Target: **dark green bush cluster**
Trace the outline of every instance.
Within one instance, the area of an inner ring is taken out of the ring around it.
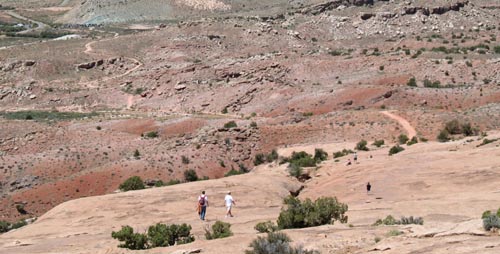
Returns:
[[[487,231],[488,231],[494,228],[499,229],[500,229],[500,207],[495,214],[491,211],[490,210],[483,212],[482,216],[483,222],[483,228]]]
[[[235,121],[230,121],[224,124],[224,128],[227,128],[228,129],[237,127],[237,125]]]
[[[7,119],[16,120],[52,120],[56,121],[61,120],[69,120],[87,118],[98,116],[98,113],[93,112],[91,113],[68,112],[50,111],[17,111],[15,112],[0,112],[0,116],[1,116]]]
[[[252,249],[250,250],[246,250],[244,254],[316,254],[320,252],[309,250],[305,250],[300,246],[296,248],[290,245],[291,240],[285,233],[279,232],[272,232],[268,233],[266,237],[257,236],[257,239],[253,240],[249,247]]]
[[[284,158],[284,162],[287,162],[291,164],[294,164],[301,167],[312,167],[316,166],[317,161],[313,158],[313,156],[305,152],[306,151],[296,152],[294,151],[290,157],[288,158]]]
[[[268,233],[277,231],[278,229],[277,225],[270,221],[265,221],[267,222],[260,222],[255,225],[254,229],[261,233]]]
[[[147,138],[155,138],[159,137],[159,135],[157,131],[153,131],[146,133],[144,136]]]
[[[249,171],[244,164],[240,163],[239,166],[239,170],[235,170],[232,166],[231,169],[231,170],[227,172],[224,176],[226,177],[234,175],[244,174],[249,172]]]
[[[404,148],[398,145],[396,145],[392,147],[391,148],[389,151],[389,155],[391,155],[401,152],[405,150]]]
[[[172,246],[176,244],[182,244],[189,243],[194,241],[194,236],[191,235],[191,226],[186,224],[176,225],[177,224],[167,225],[159,223],[149,227],[147,234],[135,233],[132,227],[128,226],[122,226],[121,230],[116,232],[112,232],[112,237],[122,242],[118,247],[122,248],[126,248],[134,250],[148,249],[151,248]]]
[[[210,230],[210,228],[205,228],[205,236],[207,240],[210,240],[215,239],[228,237],[233,235],[233,234],[230,228],[232,226],[228,223],[220,221],[216,221],[212,226]]]
[[[368,149],[367,144],[368,144],[366,140],[363,140],[359,141],[356,145],[355,149],[357,150],[364,151],[369,151],[369,147]]]
[[[442,86],[441,87],[441,82],[439,81],[431,81],[427,79],[426,78],[423,82],[424,87],[429,88],[441,88]]]
[[[145,186],[143,180],[138,176],[133,176],[129,178],[126,181],[121,184],[120,183],[119,189],[122,191],[127,191],[136,190],[145,189]]]
[[[407,217],[403,216],[400,220],[396,220],[393,216],[389,215],[387,217],[383,219],[379,219],[373,224],[374,226],[385,225],[407,225],[412,224],[423,225],[424,222],[422,217],[414,217],[413,216]]]
[[[415,77],[413,77],[409,79],[407,83],[407,85],[413,87],[417,87],[417,83]]]
[[[0,233],[4,233],[14,229],[20,228],[28,224],[27,223],[25,220],[21,220],[17,222],[12,224],[12,223],[5,221],[0,221]]]
[[[328,153],[323,150],[324,149],[316,148],[315,150],[314,159],[317,163],[318,162],[324,161],[328,159]]]
[[[383,140],[375,140],[372,145],[377,146],[375,147],[380,147],[385,144],[385,141]]]
[[[465,136],[470,136],[477,135],[479,131],[477,128],[472,127],[472,125],[468,122],[462,123],[456,119],[453,120],[446,123],[443,130],[441,130],[437,137],[437,139],[441,142],[445,142],[450,140],[450,135],[457,135],[461,134]]]
[[[192,169],[187,169],[189,170],[184,171],[184,175],[185,181],[190,182],[197,181],[199,180],[199,176],[198,178],[196,171]]]
[[[344,149],[341,151],[335,152],[333,153],[333,157],[336,158],[342,157],[347,155],[350,154],[354,153],[355,152],[349,149]]]
[[[260,153],[255,155],[254,164],[256,166],[262,164],[266,162],[270,163],[278,159],[279,156],[276,150],[274,149],[268,154]]]
[[[406,144],[409,146],[413,145],[414,144],[418,143],[418,140],[416,136],[415,136],[411,138]]]
[[[334,220],[338,220],[342,223],[346,223],[348,218],[345,214],[349,207],[345,204],[338,202],[336,198],[328,197],[322,197],[313,202],[309,198],[302,202],[297,197],[290,196],[284,200],[286,208],[281,211],[277,221],[278,227],[282,229],[312,227],[327,224],[333,224]]]
[[[403,134],[401,134],[398,136],[398,140],[399,144],[406,144],[409,139],[407,135]]]
[[[500,139],[496,138],[498,139],[492,139],[484,138],[481,143],[482,144],[477,145],[477,147],[483,146],[497,141],[500,140]]]

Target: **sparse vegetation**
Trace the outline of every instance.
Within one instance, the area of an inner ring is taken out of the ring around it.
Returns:
[[[375,147],[380,147],[385,144],[385,141],[383,140],[377,140],[371,145],[377,146]]]
[[[129,178],[126,181],[121,184],[120,183],[119,189],[122,191],[127,191],[136,190],[145,189],[145,186],[143,180],[138,176],[133,176]]]
[[[182,155],[181,158],[182,163],[185,164],[189,164],[190,162],[189,158],[186,156]]]
[[[492,229],[500,229],[500,217],[495,214],[490,214],[490,215],[484,218],[483,219],[483,227],[486,231],[490,231]]]
[[[133,157],[136,159],[140,159],[141,154],[140,153],[138,149],[136,149],[133,154]]]
[[[368,144],[366,140],[362,140],[360,141],[356,144],[356,145],[355,149],[361,151],[369,151],[369,147],[368,149],[367,144]]]
[[[155,138],[159,137],[158,132],[156,131],[152,131],[147,133],[145,134],[147,135],[143,135],[147,138]]]
[[[261,233],[268,233],[277,231],[278,229],[277,225],[270,221],[265,221],[267,222],[260,222],[255,225],[254,229]]]
[[[186,182],[198,181],[199,180],[199,176],[198,178],[196,171],[192,169],[187,169],[189,170],[184,171],[184,177]]]
[[[253,240],[250,245],[251,250],[246,250],[244,254],[315,254],[320,253],[316,251],[306,250],[300,246],[296,248],[290,245],[291,240],[285,233],[279,232],[271,232],[265,237],[258,236],[257,239]]]
[[[416,136],[412,137],[407,143],[408,146],[410,146],[414,144],[418,143],[418,140]]]
[[[394,230],[390,230],[387,234],[387,236],[391,237],[398,236],[403,234],[403,232],[399,230],[393,229]]]
[[[398,140],[399,144],[405,144],[407,143],[409,139],[407,135],[403,134],[401,134],[398,136]]]
[[[283,158],[285,162],[289,162],[290,164],[294,164],[301,167],[312,167],[316,166],[316,160],[309,154],[303,151],[299,152],[297,152],[293,151],[291,157],[287,158]]]
[[[398,145],[396,145],[390,148],[392,149],[389,150],[389,154],[390,156],[396,154],[405,150],[404,148]]]
[[[408,225],[410,224],[423,225],[424,221],[421,217],[415,217],[411,216],[407,217],[403,216],[400,220],[396,220],[392,215],[388,215],[387,217],[383,219],[379,219],[373,224],[374,226],[385,225]]]
[[[437,137],[437,139],[441,142],[446,142],[450,140],[450,135],[457,135],[461,134],[465,136],[470,136],[477,135],[480,131],[476,128],[472,127],[472,126],[469,122],[463,123],[461,123],[457,120],[455,119],[446,123],[443,130],[441,130]]]
[[[48,111],[17,111],[15,112],[0,112],[0,116],[6,119],[13,120],[39,120],[58,121],[79,119],[88,118],[94,117],[100,115],[96,112],[88,113],[70,112]]]
[[[278,159],[279,156],[276,150],[274,148],[269,154],[259,153],[255,155],[254,164],[256,166],[267,162],[270,163]]]
[[[481,145],[480,143],[477,147],[483,146],[497,141],[500,139],[496,138],[498,139],[492,139],[484,138],[481,143]]]
[[[408,86],[413,87],[417,87],[417,83],[415,77],[413,77],[409,79],[407,83]]]
[[[194,241],[194,236],[191,235],[191,226],[186,224],[176,225],[177,224],[167,225],[159,223],[149,227],[147,234],[135,233],[132,227],[128,226],[122,226],[121,230],[116,232],[112,232],[112,237],[122,242],[118,247],[123,248],[127,248],[133,250],[139,250],[160,247],[164,247],[188,243]]]
[[[302,202],[297,197],[290,196],[284,200],[286,207],[281,212],[278,218],[277,224],[280,229],[312,227],[327,224],[332,224],[337,220],[343,223],[347,223],[348,218],[345,214],[348,209],[348,205],[338,202],[336,198],[332,197],[322,197],[313,202],[309,198]]]
[[[324,149],[317,148],[315,149],[314,160],[318,163],[324,161],[328,159],[328,153],[323,150]]]
[[[206,227],[205,230],[205,236],[207,240],[211,240],[216,239],[228,237],[233,235],[233,234],[230,228],[232,226],[228,223],[220,221],[216,221],[211,227],[212,228]]]
[[[336,152],[333,153],[333,157],[336,158],[342,157],[347,155],[350,154],[354,153],[354,151],[346,149],[342,149],[344,150]]]
[[[230,121],[224,124],[224,128],[227,128],[228,129],[237,127],[237,125],[235,121]]]

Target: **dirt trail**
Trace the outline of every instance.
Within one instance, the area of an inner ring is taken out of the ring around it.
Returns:
[[[402,125],[405,130],[407,131],[409,139],[410,138],[415,137],[417,133],[416,131],[410,123],[405,119],[388,111],[382,111],[381,113],[387,116],[392,119],[397,121],[400,125]]]
[[[19,32],[19,34],[23,34],[31,32],[31,31],[42,30],[48,27],[48,25],[44,23],[37,21],[31,19],[23,16],[13,11],[6,11],[6,15],[7,14],[15,18],[33,23],[34,23],[38,26],[35,28],[34,28]]]
[[[102,78],[104,79],[94,80],[82,83],[81,84],[85,85],[91,88],[93,88],[97,87],[96,83],[100,82],[104,82],[126,76],[143,66],[142,62],[135,58],[127,57],[122,57],[124,58],[131,61],[135,63],[136,65],[135,67],[129,70],[128,70],[124,73],[118,75]],[[94,54],[94,49],[92,45],[98,42],[102,42],[111,40],[115,39],[119,37],[119,33],[115,33],[115,34],[112,38],[108,38],[100,40],[92,41],[86,44],[85,43],[85,48],[84,53],[89,55]],[[129,102],[127,102],[127,105],[129,105]]]

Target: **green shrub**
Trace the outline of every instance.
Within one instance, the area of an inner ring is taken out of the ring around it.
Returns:
[[[161,187],[165,186],[165,183],[161,180],[159,180],[154,183],[154,187]]]
[[[253,128],[257,128],[258,126],[256,122],[254,121],[253,120],[250,124],[250,127]]]
[[[377,140],[371,145],[377,146],[375,147],[380,147],[385,144],[385,141],[383,140]]]
[[[240,171],[236,170],[234,168],[232,169],[225,174],[224,177],[226,177],[236,175],[244,174],[245,172]]]
[[[309,154],[303,151],[299,152],[292,152],[292,153],[291,157],[285,160],[291,164],[295,164],[301,167],[311,167],[316,166],[316,160]]]
[[[280,213],[277,222],[279,229],[312,227],[327,224],[333,224],[335,220],[339,220],[342,223],[346,223],[348,218],[345,214],[349,207],[345,204],[338,202],[336,198],[328,197],[322,197],[313,202],[309,198],[302,202],[297,198],[292,196],[290,196],[284,200],[286,207]]]
[[[319,163],[319,162],[324,161],[328,159],[328,153],[326,152],[322,149],[315,148],[317,149],[315,149],[314,160]]]
[[[484,211],[481,217],[483,219],[484,219],[492,215],[492,212],[488,210],[486,211]]]
[[[417,87],[417,83],[415,77],[413,77],[409,79],[407,83],[408,86],[413,87]]]
[[[122,226],[122,228],[120,231],[116,232],[113,231],[111,235],[112,235],[113,238],[123,242],[125,242],[117,246],[123,248],[127,248],[133,250],[140,250],[149,248],[148,242],[147,239],[147,235],[138,233],[134,233],[134,231],[132,227],[128,226]]]
[[[278,228],[274,223],[270,221],[265,221],[267,222],[260,222],[255,225],[254,229],[261,233],[267,233],[274,232],[278,230]]]
[[[11,228],[11,223],[10,223],[6,221],[0,221],[0,233],[3,233],[8,232]]]
[[[496,215],[499,217],[500,217],[500,207],[497,211]]]
[[[11,225],[11,229],[16,229],[26,226],[28,223],[24,220],[19,220],[18,222],[14,223]]]
[[[462,130],[460,124],[458,120],[454,119],[455,120],[450,121],[445,124],[445,129],[448,133],[453,135],[457,134],[461,134],[462,132]]]
[[[237,125],[235,121],[230,121],[224,124],[224,128],[230,129],[228,128],[233,128],[237,127]]]
[[[139,153],[138,149],[135,150],[133,155],[135,159],[139,159],[140,157],[140,151]]]
[[[316,251],[305,250],[300,246],[296,248],[291,246],[290,245],[291,240],[285,233],[279,232],[271,232],[265,237],[258,236],[257,239],[253,240],[249,246],[252,250],[246,250],[244,254],[315,254],[320,253]]]
[[[363,140],[359,141],[356,145],[355,149],[357,150],[364,151],[369,151],[368,146],[367,148],[367,144],[368,144],[366,140]]]
[[[264,163],[265,163],[265,154],[261,153],[259,153],[255,155],[254,164],[256,166],[260,165]]]
[[[174,224],[168,226],[164,224],[159,223],[149,227],[147,235],[150,243],[150,248],[159,247],[163,247],[172,246],[178,244],[182,244],[189,243],[194,241],[194,236],[190,235],[191,227],[192,226],[185,224],[178,225]]]
[[[350,154],[354,153],[354,151],[346,149],[342,149],[344,150],[333,153],[333,157],[336,158],[342,157],[347,155]]]
[[[403,134],[401,134],[398,136],[398,140],[399,144],[405,144],[407,143],[409,139],[407,135]]]
[[[303,171],[303,168],[296,164],[289,164],[287,168],[288,171],[291,176],[298,178],[302,175]]]
[[[483,218],[483,228],[487,231],[489,231],[494,228],[499,229],[500,229],[500,218],[496,215],[493,214],[485,218]]]
[[[182,163],[185,164],[189,164],[190,162],[189,158],[186,156],[182,155],[181,158]]]
[[[398,236],[402,234],[403,234],[403,232],[399,230],[394,229],[394,230],[389,231],[387,234],[387,236]]]
[[[159,137],[158,132],[156,131],[152,131],[145,134],[147,135],[144,135],[148,138],[155,138]]]
[[[415,217],[411,216],[407,217],[403,216],[400,220],[396,220],[392,215],[388,215],[387,217],[383,219],[379,219],[373,224],[374,226],[385,225],[408,225],[410,224],[423,225],[424,221],[423,218],[419,217]]]
[[[205,236],[207,240],[210,240],[215,239],[228,237],[233,235],[232,234],[230,227],[232,226],[228,223],[220,221],[216,221],[212,226],[210,231],[208,228],[205,228]]]
[[[48,111],[17,111],[15,112],[0,112],[0,116],[1,116],[7,119],[14,120],[51,120],[55,121],[64,120],[68,120],[88,118],[94,117],[100,115],[94,112],[88,113],[70,112]]]
[[[450,140],[450,139],[448,131],[444,130],[441,130],[437,137],[437,140],[441,142],[446,142]]]
[[[197,181],[199,179],[195,170],[191,169],[187,169],[189,170],[184,171],[184,177],[187,182]]]
[[[404,148],[398,145],[393,146],[389,151],[389,154],[390,156],[397,153],[401,152],[405,150]]]
[[[428,142],[428,139],[424,137],[420,137],[420,141],[423,142]]]
[[[414,144],[418,143],[418,140],[416,136],[415,136],[411,138],[412,139],[408,141],[407,144],[409,146],[413,145]]]
[[[165,185],[167,186],[179,184],[181,183],[181,181],[177,179],[172,179],[168,181]]]
[[[270,163],[278,159],[279,157],[279,156],[276,150],[274,148],[266,157],[267,162]]]
[[[126,181],[121,184],[120,183],[119,189],[123,191],[127,191],[136,190],[145,189],[145,186],[143,180],[138,176],[133,176],[129,178]]]

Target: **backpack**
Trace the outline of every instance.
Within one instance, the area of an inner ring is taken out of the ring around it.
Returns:
[[[199,203],[200,206],[204,206],[205,204],[205,196],[200,196]]]

